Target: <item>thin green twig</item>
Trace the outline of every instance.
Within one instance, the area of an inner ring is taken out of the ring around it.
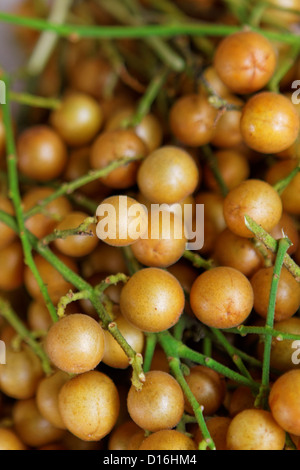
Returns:
[[[245,214],[245,223],[248,229],[252,231],[256,238],[262,242],[272,253],[277,253],[278,245],[278,240],[276,240],[249,216]],[[283,263],[284,265],[295,278],[300,283],[300,268],[291,257],[285,253]]]
[[[82,38],[107,38],[111,39],[138,38],[162,37],[169,38],[175,36],[187,34],[197,36],[209,36],[222,37],[242,30],[241,26],[235,26],[222,24],[206,23],[179,23],[161,24],[130,26],[88,26],[65,24],[56,24],[47,20],[18,16],[1,11],[0,14],[0,21],[20,26],[39,31],[53,31],[62,37],[70,38],[74,40]],[[259,32],[271,40],[278,41],[289,44],[297,44],[299,41],[299,36],[291,32],[279,32],[257,28],[252,28],[253,31]]]
[[[75,180],[70,182],[64,183],[59,187],[49,196],[41,201],[35,206],[26,212],[24,215],[25,220],[40,212],[51,202],[61,196],[66,195],[70,195],[78,189],[88,183],[96,180],[103,177],[107,176],[111,171],[129,163],[135,161],[139,160],[143,157],[136,156],[138,157],[128,157],[124,158],[114,161],[102,169],[90,171],[88,174],[81,177]]]
[[[9,187],[9,194],[14,206],[16,216],[16,220],[18,227],[18,231],[22,245],[24,254],[24,262],[31,270],[37,282],[53,321],[57,321],[57,317],[56,310],[50,298],[46,285],[45,285],[35,264],[32,252],[32,247],[27,234],[22,206],[19,184],[17,162],[17,156],[14,138],[14,133],[12,125],[12,119],[10,105],[9,92],[5,104],[3,104],[3,119],[5,127],[6,136],[7,158],[8,179]],[[7,89],[9,90],[10,83],[8,78],[6,75],[2,78],[6,84]]]
[[[29,330],[27,328],[13,309],[10,304],[7,300],[0,297],[0,313],[3,318],[11,325],[22,340],[27,343],[40,359],[42,364],[43,369],[46,374],[51,374],[52,370],[49,360],[43,348],[40,344],[35,338],[35,335]]]
[[[277,254],[274,267],[270,292],[269,297],[269,301],[266,322],[266,326],[269,328],[273,328],[274,322],[275,308],[276,298],[280,276],[284,258],[287,251],[291,244],[290,240],[287,238],[283,238],[279,240]],[[270,360],[272,340],[272,336],[270,334],[266,334],[264,338],[264,346],[263,361],[262,376],[259,393],[256,398],[255,406],[259,408],[261,407],[265,409],[267,405],[269,386]]]

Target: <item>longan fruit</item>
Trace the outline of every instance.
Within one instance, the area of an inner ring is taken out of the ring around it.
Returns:
[[[193,440],[185,434],[174,429],[170,430],[165,429],[153,433],[144,439],[141,444],[138,450],[152,450],[156,451],[163,450],[175,450],[194,451],[196,450],[196,446]]]
[[[109,331],[104,330],[105,345],[103,357],[102,362],[108,366],[120,369],[125,369],[130,365],[128,357]],[[131,324],[120,314],[114,318],[113,323],[116,323],[117,326],[122,335],[128,343],[136,353],[143,353],[144,341],[145,341],[144,334],[141,330],[136,328]]]
[[[170,109],[169,117],[170,129],[174,136],[183,144],[192,147],[198,147],[207,144],[212,141],[215,133],[215,123],[217,116],[218,110],[209,103],[207,95],[203,93],[204,94],[187,94],[178,98]]]
[[[258,409],[249,409],[240,412],[234,417],[229,425],[227,432],[227,446],[228,450],[283,450],[285,443],[285,431],[279,424],[278,425],[269,411]]]
[[[258,93],[252,96],[246,103],[243,108],[241,120],[241,131],[243,140],[247,146],[254,150],[263,154],[270,154],[280,152],[290,147],[295,141],[298,135],[300,127],[299,115],[291,101],[288,98],[281,94],[267,91]]]
[[[7,428],[0,428],[0,450],[6,450],[13,451],[22,450],[26,450],[27,448],[18,436],[13,429]]]
[[[104,333],[102,328],[96,320],[85,314],[78,313],[65,316],[61,318],[51,326],[47,333],[45,340],[45,349],[52,363],[59,369],[69,373],[77,374],[89,371],[95,368],[102,359],[104,352],[105,344]]]
[[[253,307],[253,291],[249,280],[239,271],[230,267],[215,267],[199,275],[192,286],[190,296],[190,305],[196,317],[207,326],[224,329],[234,327],[244,322],[251,312]]]
[[[204,366],[194,366],[190,368],[189,374],[184,377],[198,403],[203,409],[203,414],[206,416],[212,415],[217,412],[221,405],[225,396],[225,384],[223,380],[217,372]],[[193,414],[193,410],[191,405],[185,397],[185,408],[188,413]]]
[[[146,266],[165,268],[177,262],[182,256],[185,250],[187,241],[185,227],[181,217],[168,210],[158,210],[152,209],[148,215],[148,235],[142,237],[133,244],[131,248],[134,256],[139,262]]]
[[[217,73],[225,85],[232,91],[239,94],[247,94],[252,93],[261,89],[266,85],[274,73],[277,63],[276,51],[270,41],[261,34],[253,31],[241,31],[230,35],[221,40],[217,47],[215,54],[213,63]]]
[[[138,171],[137,182],[140,192],[152,203],[156,203],[160,204],[165,203],[170,204],[177,203],[194,192],[199,182],[200,177],[199,170],[195,162],[188,152],[176,146],[163,146],[148,155],[142,163]]]
[[[71,93],[63,98],[60,106],[51,113],[50,118],[50,122],[53,127],[58,133],[66,144],[70,146],[83,146],[90,143],[97,134],[101,127],[103,122],[103,116],[101,106],[95,99],[88,95],[83,93]]]
[[[283,266],[281,270],[277,290],[274,317],[275,321],[283,321],[293,316],[297,311],[300,305],[300,285],[290,272]],[[265,319],[267,316],[269,301],[269,296],[273,275],[274,268],[272,267],[263,268],[259,269],[253,276],[250,281],[253,289],[254,297],[254,310]]]
[[[151,332],[158,332],[168,329],[176,323],[181,315],[184,307],[185,299],[183,290],[177,279],[170,273],[162,269],[153,267],[149,267],[140,270],[133,274],[123,288],[121,293],[120,302],[120,306],[121,312],[126,319],[136,327],[144,331]]]
[[[104,168],[110,164],[124,158],[138,158],[139,160],[134,160],[115,169],[105,176],[101,177],[100,181],[110,188],[115,189],[125,189],[136,185],[137,173],[140,163],[140,159],[146,156],[148,152],[145,144],[132,129],[119,129],[114,131],[106,131],[100,134],[95,140],[92,145],[90,156],[90,164],[93,170],[98,170]]]
[[[56,238],[53,243],[57,250],[65,255],[76,258],[85,256],[91,253],[97,245],[99,240],[96,234],[96,227],[94,223],[91,223],[87,229],[86,234],[79,233],[75,235],[71,235],[64,238]],[[74,229],[80,226],[90,216],[86,213],[81,211],[71,211],[56,227],[56,231]]]
[[[63,371],[59,370],[55,370],[51,375],[45,377],[39,382],[36,393],[36,403],[40,414],[54,426],[60,429],[65,429],[65,426],[63,422],[59,411],[58,404],[58,395],[61,388],[70,378],[69,374]]]
[[[229,192],[225,198],[223,208],[224,218],[228,228],[235,234],[243,237],[252,238],[253,234],[247,227],[245,223],[245,215],[249,216],[258,224],[268,232],[273,229],[280,219],[282,214],[282,202],[280,197],[276,190],[269,184],[263,180],[255,179],[247,179],[231,190]]]
[[[44,375],[42,365],[40,360],[29,346],[23,344],[21,349],[17,351],[8,346],[6,349],[6,364],[0,366],[0,390],[8,396],[18,400],[28,399],[34,397],[40,380],[41,380]]]
[[[127,406],[131,419],[141,428],[153,432],[165,429],[170,429],[176,426],[181,419],[184,409],[184,397],[183,392],[180,386],[173,376],[168,373],[161,371],[156,371],[152,370],[145,374],[145,381],[141,390],[138,390],[132,385],[129,390],[127,400]]]
[[[61,175],[67,162],[67,150],[63,141],[57,132],[49,126],[43,125],[38,125],[27,128],[19,136],[17,142],[18,166],[20,172],[26,176],[36,181],[45,182],[53,180]]]
[[[64,435],[65,431],[54,426],[40,414],[34,397],[26,400],[20,400],[16,401],[13,407],[12,415],[14,423],[14,427],[18,435],[25,445],[35,448],[54,443],[60,441]]]
[[[112,379],[105,374],[99,371],[90,371],[78,375],[72,378],[63,385],[59,394],[59,409],[64,423],[67,429],[73,434],[84,441],[98,441],[110,433],[117,421],[120,407],[120,400],[118,391]]]
[[[290,370],[284,373],[276,379],[271,388],[269,396],[269,406],[274,419],[286,432],[300,436],[300,406],[299,402],[300,384],[300,369],[293,369],[295,370]]]

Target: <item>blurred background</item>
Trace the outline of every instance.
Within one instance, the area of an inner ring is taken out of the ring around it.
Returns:
[[[7,24],[1,23],[0,28],[0,66],[6,70],[10,73],[17,69],[22,62],[24,58],[24,56],[13,33],[13,27]],[[0,0],[0,11],[11,11],[24,1],[22,0]]]

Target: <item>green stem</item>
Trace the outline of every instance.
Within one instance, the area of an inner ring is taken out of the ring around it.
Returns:
[[[281,196],[282,193],[290,183],[300,170],[300,164],[299,164],[284,178],[276,183],[273,187]]]
[[[276,253],[278,248],[278,240],[276,240],[270,235],[248,215],[245,215],[245,223],[248,229],[252,231],[256,238],[262,242],[268,249],[274,253]],[[283,264],[296,279],[300,283],[300,268],[290,256],[286,253],[284,256]]]
[[[157,342],[156,334],[151,333],[147,333],[146,336],[146,344],[144,354],[144,360],[143,367],[144,373],[148,372],[150,370],[153,357],[153,356]]]
[[[180,341],[176,340],[168,331],[165,331],[157,334],[158,340],[165,351],[168,357],[177,357],[189,360],[198,364],[206,366],[214,370],[225,377],[230,379],[239,384],[248,386],[254,391],[258,391],[259,387],[258,383],[252,379],[251,380],[225,366],[211,358],[191,349]]]
[[[97,221],[96,217],[87,217],[78,227],[69,229],[61,230],[56,229],[51,233],[40,240],[39,243],[42,246],[49,245],[53,241],[59,239],[65,239],[71,236],[79,235],[82,236],[94,236],[93,231],[88,229],[91,225],[96,223]]]
[[[213,261],[209,260],[206,260],[196,253],[188,250],[184,250],[183,257],[188,260],[192,262],[193,266],[197,268],[202,268],[206,270],[213,268]]]
[[[28,237],[22,208],[22,203],[19,186],[17,161],[17,157],[14,139],[14,133],[12,125],[12,119],[10,107],[9,93],[5,104],[3,104],[3,120],[5,127],[6,136],[7,158],[8,179],[9,185],[9,194],[14,206],[16,216],[16,220],[18,227],[18,231],[22,245],[24,254],[24,262],[31,270],[38,284],[40,290],[45,300],[46,305],[53,321],[57,321],[57,317],[56,310],[50,298],[46,285],[45,285],[35,264],[32,252],[32,247]],[[5,75],[3,78],[9,90],[9,79]]]
[[[130,246],[126,246],[121,248],[124,256],[127,268],[130,275],[132,275],[136,272],[141,269],[141,266],[134,256],[133,254]]]
[[[33,76],[37,76],[41,74],[45,67],[56,45],[59,38],[57,32],[44,30],[37,43],[29,60],[27,67],[27,71],[29,75]],[[73,0],[53,0],[51,10],[48,18],[48,22],[55,24],[62,24],[65,22],[68,12],[72,5]]]
[[[127,157],[112,162],[104,168],[97,170],[91,170],[88,174],[81,177],[73,181],[67,183],[63,183],[59,188],[48,197],[43,200],[31,209],[24,214],[24,218],[27,219],[40,212],[51,202],[61,196],[71,194],[79,188],[83,186],[88,183],[100,178],[107,176],[111,171],[129,163],[141,159],[141,157]]]
[[[84,293],[84,294],[91,302],[97,312],[104,327],[108,329],[109,325],[113,320],[106,310],[97,291],[86,281],[83,278],[73,271],[52,252],[47,245],[41,245],[36,237],[26,230],[25,231],[34,250],[42,256],[68,281],[79,291]],[[111,333],[118,342],[121,341],[124,351],[131,361],[133,369],[133,375],[135,382],[135,386],[138,388],[142,386],[142,380],[139,380],[139,377],[143,377],[142,362],[140,357],[124,339],[118,329],[116,328],[110,329]],[[18,227],[14,218],[2,211],[0,211],[0,220],[2,221],[18,233]],[[55,321],[59,320],[55,309]]]
[[[245,366],[241,358],[237,353],[235,349],[227,339],[224,335],[223,332],[215,328],[211,328],[211,330],[216,339],[222,344],[225,350],[229,355],[231,358],[233,362],[237,367],[241,374],[251,380],[252,379],[251,375]]]
[[[145,374],[142,367],[143,361],[143,357],[141,353],[137,353],[133,352],[126,355],[129,357],[129,362],[132,367],[133,371],[131,380],[134,387],[138,390],[142,389],[142,385],[145,380]],[[108,330],[116,340],[121,347],[124,351],[128,350],[128,344],[127,342],[120,332],[115,322],[111,322],[107,327]]]
[[[278,67],[269,83],[268,88],[275,93],[279,93],[280,89],[280,83],[281,81],[295,63],[299,55],[300,48],[299,44],[292,45],[290,50],[284,57],[281,63]]]
[[[35,353],[40,359],[42,364],[43,369],[46,374],[51,374],[52,370],[49,359],[48,358],[40,344],[36,340],[33,333],[29,330],[26,327],[18,316],[14,311],[8,301],[0,297],[0,313],[3,318],[11,325],[24,342],[26,342]]]
[[[78,292],[75,293],[70,290],[65,296],[61,297],[57,306],[57,314],[59,318],[62,318],[65,314],[66,307],[71,303],[78,300],[87,299],[89,298],[89,293],[87,290]]]
[[[60,274],[80,291],[88,291],[88,297],[99,316],[104,328],[108,329],[113,336],[123,349],[126,355],[128,356],[133,369],[133,375],[132,380],[137,389],[142,386],[143,379],[142,361],[140,354],[136,353],[130,345],[125,340],[116,326],[112,327],[108,326],[113,322],[113,320],[106,310],[99,295],[92,286],[76,273],[75,273],[67,266],[50,250],[48,246],[40,246],[37,240],[31,236],[32,243],[37,252],[47,260]]]
[[[228,193],[228,189],[219,170],[216,157],[215,156],[212,150],[209,145],[206,145],[200,148],[206,161],[209,166],[220,189],[222,196],[225,197]]]
[[[280,276],[284,258],[287,251],[291,244],[290,239],[284,238],[279,240],[278,249],[274,267],[270,292],[268,308],[266,320],[266,326],[269,328],[273,328],[274,322],[275,308],[276,298]],[[270,334],[266,334],[264,340],[264,347],[263,362],[262,377],[259,394],[256,399],[255,406],[265,408],[266,410],[269,387],[270,363],[271,348],[272,342],[272,337]]]
[[[196,418],[196,420],[202,433],[204,439],[206,443],[206,449],[207,447],[211,450],[215,450],[215,445],[208,430],[203,414],[203,407],[201,407],[192,392],[186,381],[183,373],[181,367],[180,361],[177,357],[173,357],[169,362],[170,368],[174,376],[181,387],[186,397],[192,408]]]
[[[61,105],[61,101],[57,99],[51,98],[47,98],[34,95],[27,93],[20,93],[12,91],[10,91],[10,100],[21,104],[26,105],[33,107],[43,108],[48,109],[57,109]]]
[[[169,66],[173,70],[177,72],[183,71],[185,67],[185,61],[171,48],[167,42],[156,36],[149,37],[145,37],[144,40],[148,46],[152,49],[165,65]],[[117,0],[111,0],[108,2],[105,0],[98,0],[98,3],[108,12],[122,23],[127,25],[144,27],[146,26],[136,10],[134,4],[133,7],[134,11],[130,11],[122,1],[122,3]]]
[[[79,39],[82,38],[97,38],[116,39],[133,38],[138,39],[154,37],[171,37],[185,34],[199,36],[208,36],[223,37],[242,30],[241,26],[234,26],[222,24],[208,23],[179,23],[129,26],[88,26],[65,24],[57,24],[46,20],[19,16],[7,13],[2,11],[0,14],[0,21],[20,26],[39,31],[52,31],[62,37]],[[289,32],[282,33],[274,31],[257,28],[252,28],[253,31],[259,32],[271,40],[278,41],[292,45],[299,43],[299,35]]]
[[[113,274],[108,276],[99,284],[94,287],[94,291],[99,295],[102,295],[105,290],[111,285],[115,285],[120,282],[126,283],[129,279],[127,275],[123,273],[116,273],[118,274]]]
[[[203,339],[203,354],[208,357],[211,357],[212,353],[212,339],[207,336],[206,335]]]
[[[134,115],[130,120],[129,125],[134,127],[138,125],[142,120],[149,112],[154,101],[162,87],[166,79],[168,74],[168,70],[164,67],[160,72],[156,74],[150,82],[145,93],[138,103],[136,111]]]
[[[268,326],[264,326],[260,327],[254,326],[240,325],[240,326],[226,330],[231,333],[238,334],[242,336],[245,336],[249,334],[261,335],[262,336],[269,335],[275,338],[279,341],[286,340],[300,340],[300,334],[293,334],[280,331],[273,328],[269,328]]]

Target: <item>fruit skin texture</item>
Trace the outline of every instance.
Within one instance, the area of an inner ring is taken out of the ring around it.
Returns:
[[[103,168],[115,161],[125,158],[143,157],[147,155],[148,151],[146,146],[143,141],[139,138],[133,130],[129,129],[122,130],[109,131],[101,133],[92,144],[90,156],[90,166],[95,170]],[[100,178],[100,181],[110,188],[119,189],[124,189],[135,185],[136,181],[137,171],[140,165],[140,161],[133,161],[112,171],[105,177]]]
[[[88,144],[95,136],[102,126],[103,119],[103,115],[101,107],[91,96],[81,93],[72,93],[63,99],[61,106],[56,110],[53,111],[50,117],[50,121],[52,125],[60,135],[64,142],[71,146],[82,146]]]
[[[271,367],[280,371],[285,372],[289,370],[295,369],[299,369],[299,365],[296,360],[294,364],[292,359],[295,352],[298,360],[299,357],[298,350],[293,347],[294,340],[289,340],[285,339],[280,341],[276,338],[273,338],[271,351],[270,362]],[[278,331],[295,335],[300,335],[300,319],[298,316],[294,316],[289,319],[274,323],[274,329]],[[263,343],[259,342],[257,346],[258,357],[261,359],[263,358]]]
[[[147,156],[140,166],[137,177],[137,182],[139,189],[143,196],[151,202],[160,204],[164,203],[171,204],[176,203],[193,193],[197,186],[199,181],[199,171],[196,164],[191,156],[184,150],[175,146],[164,146],[156,150]]]
[[[241,119],[241,132],[245,143],[252,149],[264,154],[269,154],[281,152],[291,146],[295,141],[298,135],[300,127],[299,116],[294,106],[290,100],[284,96],[280,94],[272,92],[261,92],[251,97],[244,106]]]
[[[97,371],[90,371],[74,377],[64,384],[59,394],[59,407],[61,415],[67,429],[73,434],[82,440],[87,441],[98,441],[109,433],[116,423],[119,414],[120,402],[118,391],[113,381],[104,373]]]
[[[274,317],[275,321],[283,321],[293,316],[297,311],[300,305],[300,284],[285,267],[283,267],[280,274],[276,298]],[[270,292],[274,268],[272,267],[262,268],[256,272],[250,281],[254,292],[254,310],[265,319],[267,317],[269,298],[269,292]]]
[[[12,416],[14,423],[14,427],[18,436],[19,436],[25,445],[32,447],[38,447],[60,441],[65,434],[65,431],[54,426],[41,415],[38,409],[35,398],[35,397],[25,400],[19,400],[14,403],[12,412]]]
[[[103,357],[105,345],[104,333],[99,323],[87,315],[78,313],[66,316],[62,318],[57,322],[52,325],[47,334],[45,341],[45,349],[50,359],[56,367],[66,372],[79,374],[94,369],[99,363]]]
[[[277,423],[287,432],[299,436],[300,434],[300,403],[299,399],[300,393],[300,369],[294,369],[286,372],[277,379],[272,386],[269,396],[269,406],[272,414]]]
[[[204,366],[194,366],[190,368],[190,373],[185,378],[192,392],[201,407],[203,405],[203,415],[210,416],[217,412],[221,405],[225,396],[226,388],[225,383],[217,372]],[[188,413],[193,414],[193,408],[185,397],[185,409]]]
[[[243,31],[228,36],[221,41],[217,48],[214,59],[214,64],[216,71],[226,86],[236,93],[241,94],[248,94],[262,89],[267,83],[275,71],[277,60],[275,51],[270,41],[258,33],[249,31]]]
[[[55,427],[61,429],[65,429],[65,426],[62,420],[58,407],[58,395],[61,388],[70,378],[69,374],[64,372],[60,370],[55,370],[50,376],[46,376],[39,382],[36,393],[36,401],[37,407],[40,413],[47,421]]]
[[[18,166],[21,173],[30,178],[43,182],[49,181],[56,178],[61,175],[67,162],[67,150],[65,144],[56,131],[45,125],[37,125],[26,129],[19,137],[17,142]]]
[[[256,223],[260,225],[268,232],[278,224],[282,214],[282,203],[279,195],[273,187],[264,181],[256,179],[248,179],[230,191],[225,198],[223,208],[224,218],[228,228],[235,234],[243,237],[252,238],[253,234],[247,227],[244,219],[245,215],[250,216]]]
[[[300,215],[300,172],[298,172],[286,187],[283,191],[280,196],[282,201],[283,208],[287,213],[298,216]],[[283,179],[289,175],[295,168],[298,164],[298,162],[295,158],[291,160],[287,160],[275,162],[268,170],[265,177],[266,181],[271,185],[276,184],[279,180]]]
[[[229,425],[227,433],[227,446],[228,450],[283,450],[285,443],[285,432],[276,422],[273,418],[271,413],[267,411],[258,409],[248,409],[239,413],[234,417]]]
[[[6,364],[0,366],[0,390],[8,396],[20,400],[24,400],[34,397],[40,380],[42,379],[44,375],[40,359],[35,354],[29,346],[24,345],[20,351],[14,351],[11,347],[7,347],[6,354]]]
[[[207,326],[224,329],[237,326],[243,322],[249,315],[253,307],[253,291],[249,280],[240,272],[234,268],[226,267],[216,267],[199,275],[191,287],[190,300],[191,307],[196,317]]]
[[[169,118],[171,131],[180,142],[191,147],[197,147],[209,143],[213,138],[215,130],[215,125],[214,125],[217,115],[217,109],[210,104],[205,94],[188,94],[177,99],[171,109]]]
[[[177,322],[183,310],[185,301],[183,289],[177,279],[170,273],[159,268],[145,268],[136,272],[125,285],[122,290],[120,300],[120,308],[123,315],[128,321],[141,330],[148,332],[157,332],[167,330]]]
[[[170,429],[176,426],[180,420],[184,411],[184,396],[181,387],[173,376],[165,372],[164,371],[150,371],[145,374],[145,381],[141,390],[138,390],[132,385],[129,391],[127,399],[127,406],[129,414],[134,422],[143,429],[154,432],[165,429]]]
[[[179,260],[182,256],[186,247],[187,240],[185,236],[185,228],[181,217],[167,210],[155,211],[152,210],[148,215],[148,233],[147,237],[142,237],[132,245],[132,252],[136,259],[145,266],[158,267],[163,268],[172,265]],[[163,221],[165,216],[169,219],[170,224],[165,224]]]
[[[97,245],[99,240],[96,235],[96,229],[95,224],[90,224],[87,230],[92,235],[86,235],[80,234],[54,240],[54,246],[62,253],[68,256],[75,257],[81,257],[85,256],[93,251]],[[65,230],[74,229],[80,226],[89,216],[87,213],[79,211],[72,211],[56,226],[56,230]]]
[[[262,256],[254,246],[250,239],[236,235],[227,228],[226,227],[218,236],[216,240],[213,255],[213,259],[221,266],[228,266],[238,270],[248,277],[253,276],[258,269],[262,267],[264,261]]]
[[[104,330],[105,343],[104,354],[102,360],[102,362],[112,367],[120,369],[126,369],[129,365],[129,359],[121,347],[113,337],[108,330]],[[144,335],[141,330],[136,328],[127,321],[123,316],[119,314],[114,320],[114,323],[116,323],[119,330],[127,342],[132,348],[136,353],[142,353],[144,344]]]
[[[176,430],[162,430],[154,433],[144,439],[138,450],[179,450],[192,451],[196,450],[196,445],[193,440],[186,435]]]
[[[206,421],[207,428],[214,443],[216,447],[216,450],[227,450],[226,436],[229,425],[231,421],[231,418],[222,416],[214,416],[216,417],[211,417]],[[199,446],[200,442],[204,439],[201,431],[198,426],[194,436],[194,440],[197,446]]]

